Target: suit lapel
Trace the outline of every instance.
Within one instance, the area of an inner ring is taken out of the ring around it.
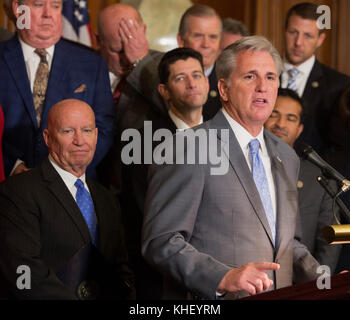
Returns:
[[[79,231],[85,242],[89,242],[91,239],[89,230],[84,218],[79,209],[75,201],[70,192],[61,178],[51,164],[47,158],[41,165],[44,180],[47,182],[47,186],[50,191],[53,195],[60,203],[62,207],[71,218],[73,222],[76,226]]]
[[[231,167],[237,176],[250,202],[250,203],[258,217],[266,232],[267,233],[272,245],[274,245],[272,235],[261,199],[259,193],[257,189],[251,172],[246,161],[245,157],[237,140],[225,117],[221,111],[212,119],[213,126],[218,129],[218,138],[224,142],[229,144],[229,154],[228,156]],[[226,129],[229,128],[229,141],[225,141],[220,134],[220,129]],[[225,147],[224,150],[225,153]]]
[[[303,94],[303,99],[309,103],[313,102],[318,100],[319,93],[318,95],[320,89],[322,90],[320,82],[323,76],[322,68],[321,67],[318,61],[316,60],[310,74],[305,87]]]
[[[15,36],[7,43],[7,47],[4,51],[4,58],[9,68],[10,73],[11,73],[15,83],[21,96],[26,109],[31,119],[34,126],[37,127],[37,122],[35,112],[34,103],[29,80],[26,67],[22,50],[20,43],[17,36]]]

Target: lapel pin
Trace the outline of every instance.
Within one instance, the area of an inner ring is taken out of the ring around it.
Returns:
[[[278,155],[277,157],[276,157],[279,162],[282,163],[282,161]]]
[[[214,98],[218,95],[217,94],[216,90],[211,90],[210,93],[210,97]]]
[[[297,185],[298,190],[299,189],[303,188],[303,182],[300,180],[298,180]]]
[[[318,88],[319,86],[319,82],[317,81],[313,81],[315,82],[311,82],[313,83],[311,84],[313,88]]]

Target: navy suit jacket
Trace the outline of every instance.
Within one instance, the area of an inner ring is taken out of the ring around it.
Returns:
[[[0,43],[0,72],[1,76],[0,89],[0,103],[4,109],[5,125],[3,139],[3,145],[5,174],[9,175],[17,159],[23,160],[28,168],[34,167],[44,159],[48,153],[42,134],[47,125],[47,119],[50,108],[58,102],[65,99],[74,98],[84,101],[90,105],[94,111],[99,132],[97,147],[94,159],[90,165],[87,172],[90,177],[96,177],[94,168],[107,152],[111,145],[114,120],[113,98],[111,93],[107,67],[105,61],[90,49],[81,45],[62,39],[55,46],[55,50],[51,68],[41,124],[38,129],[32,93],[21,46],[17,36],[7,41]]]

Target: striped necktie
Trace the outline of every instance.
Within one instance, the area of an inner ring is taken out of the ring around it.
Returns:
[[[298,87],[297,89],[296,83],[296,79],[300,72],[297,68],[292,68],[287,71],[289,76],[289,80],[288,83],[287,88],[293,90],[293,91],[297,91]]]

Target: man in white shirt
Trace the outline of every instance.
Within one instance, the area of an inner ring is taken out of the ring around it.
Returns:
[[[317,5],[312,3],[305,2],[293,6],[287,13],[285,25],[285,51],[283,71],[281,77],[281,88],[288,88],[297,92],[299,96],[303,98],[305,106],[306,116],[304,124],[304,130],[296,142],[304,141],[309,144],[317,151],[322,154],[330,148],[333,148],[336,141],[332,141],[331,133],[329,128],[330,120],[337,112],[339,98],[344,88],[350,84],[350,78],[320,63],[315,56],[317,49],[321,47],[326,37],[325,30],[318,28],[318,19],[320,15],[317,12]]]
[[[218,297],[237,298],[291,285],[293,281],[300,282],[315,279],[318,264],[299,240],[296,228],[297,214],[297,192],[296,187],[299,165],[298,158],[290,147],[263,129],[263,124],[270,115],[276,99],[282,62],[277,51],[267,39],[257,36],[241,38],[222,52],[216,63],[219,91],[223,108],[210,120],[195,128],[195,133],[201,132],[213,137],[203,144],[203,140],[188,144],[182,149],[173,145],[173,138],[164,142],[174,153],[174,164],[168,163],[150,166],[149,181],[145,204],[145,212],[142,230],[142,253],[146,260],[165,275],[163,298],[185,298],[191,296],[207,299]],[[215,163],[177,163],[176,159],[192,153],[198,155],[206,149],[210,157],[214,153],[219,153],[229,162],[228,171],[212,174]],[[155,164],[163,156],[159,151],[155,156]],[[187,131],[175,134],[181,138]]]
[[[19,25],[16,36],[9,40],[0,44],[0,71],[2,79],[0,86],[0,103],[3,108],[6,120],[3,140],[4,162],[6,176],[22,172],[37,165],[47,156],[48,152],[42,134],[47,124],[47,118],[50,108],[57,102],[67,98],[75,98],[86,102],[93,107],[96,117],[96,124],[100,131],[96,154],[87,171],[90,177],[97,178],[95,168],[107,152],[111,144],[114,119],[114,113],[112,97],[109,87],[109,82],[107,68],[105,61],[90,49],[60,38],[62,34],[62,0],[13,0],[12,5],[13,13],[16,18],[23,19],[22,14],[30,14],[30,29]],[[20,5],[25,5],[27,10],[18,10]]]
[[[5,294],[6,298],[51,300],[90,299],[108,298],[124,299],[133,294],[133,276],[127,266],[127,257],[123,235],[120,209],[112,194],[96,182],[87,178],[85,172],[95,153],[98,133],[92,108],[84,102],[76,99],[68,99],[60,102],[51,108],[48,118],[48,127],[44,131],[44,138],[49,150],[49,156],[39,165],[27,172],[10,177],[1,184],[0,193],[0,258],[0,295]],[[28,290],[21,290],[18,286],[16,270],[21,265],[27,266],[31,276],[28,285]]]

